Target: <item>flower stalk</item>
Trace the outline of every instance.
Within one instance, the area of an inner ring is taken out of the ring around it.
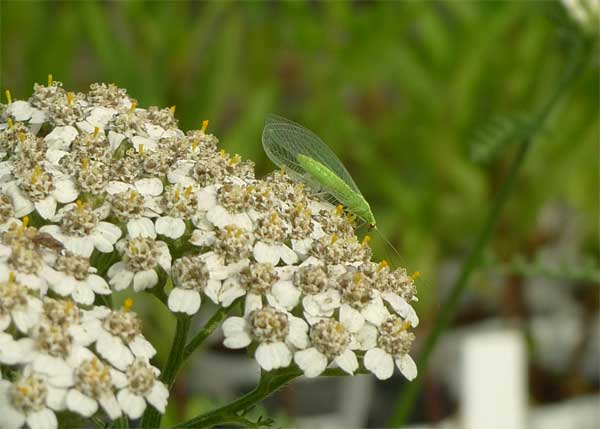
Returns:
[[[462,296],[474,271],[481,265],[483,251],[492,238],[503,210],[510,196],[515,189],[515,185],[518,174],[535,139],[542,131],[548,118],[567,90],[587,63],[592,42],[588,40],[579,42],[572,51],[569,61],[549,98],[540,110],[535,120],[531,123],[527,134],[520,143],[505,180],[495,198],[484,223],[468,256],[465,261],[445,303],[441,305],[441,311],[431,333],[427,336],[425,343],[417,361],[421,377],[408,385],[400,392],[394,412],[390,420],[389,427],[403,427],[410,415],[422,386],[423,374],[426,373],[431,356],[442,335],[446,331],[458,310]]]

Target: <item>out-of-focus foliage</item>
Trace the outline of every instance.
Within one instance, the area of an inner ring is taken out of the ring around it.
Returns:
[[[273,168],[262,152],[260,134],[266,112],[276,112],[299,122],[318,133],[339,155],[372,205],[381,229],[400,251],[405,266],[422,272],[421,304],[435,312],[438,296],[436,285],[440,261],[463,256],[505,171],[515,145],[503,144],[482,162],[473,155],[490,149],[472,147],[482,126],[495,118],[535,112],[557,79],[568,48],[565,11],[556,2],[325,2],[319,3],[133,2],[1,2],[1,86],[10,88],[15,98],[29,95],[34,82],[45,82],[48,72],[71,88],[85,89],[92,81],[113,82],[126,89],[143,104],[175,105],[183,128],[198,128],[205,117],[211,120],[210,131],[219,136],[224,147],[256,161],[261,174]],[[554,114],[545,133],[533,149],[493,247],[504,259],[527,253],[522,244],[531,242],[541,206],[554,200],[574,208],[584,237],[581,254],[597,258],[598,63],[581,77],[566,103]],[[384,246],[374,238],[373,243],[384,258]]]

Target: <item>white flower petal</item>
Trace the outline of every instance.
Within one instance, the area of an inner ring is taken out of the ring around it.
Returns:
[[[237,298],[246,295],[246,289],[242,288],[238,281],[230,278],[225,280],[219,293],[219,302],[225,307],[229,307]]]
[[[20,218],[32,212],[35,208],[34,204],[30,201],[20,189],[17,184],[17,183],[13,181],[6,185],[5,184],[4,190],[5,194],[10,197],[13,206],[14,212],[14,217]]]
[[[352,375],[358,368],[358,362],[355,354],[352,350],[348,349],[342,353],[334,359],[334,362],[343,370],[348,373]]]
[[[403,318],[409,321],[412,327],[417,327],[419,322],[418,316],[412,306],[399,296],[393,293],[388,292],[381,295],[391,305],[395,312]]]
[[[373,348],[364,355],[363,361],[365,368],[374,374],[378,379],[383,380],[390,378],[392,376],[394,368],[394,362],[392,356],[387,353],[383,350],[379,348]]]
[[[62,204],[69,203],[73,201],[78,197],[79,193],[75,180],[68,176],[66,176],[56,181],[55,186],[55,190],[52,194],[54,198],[58,202]]]
[[[198,312],[201,304],[201,299],[200,295],[197,291],[178,288],[174,288],[169,295],[168,300],[168,305],[169,309],[175,312],[181,312],[192,315]]]
[[[90,274],[87,279],[86,282],[93,291],[98,294],[110,294],[111,291],[106,281],[101,277],[95,274]]]
[[[146,360],[150,360],[156,353],[156,349],[154,348],[152,344],[141,335],[136,335],[130,343],[129,341],[129,347],[136,357],[142,358]]]
[[[3,332],[0,332],[0,363],[8,365],[13,365],[22,361],[24,357],[23,354],[23,349],[19,342],[15,341],[12,336]]]
[[[14,117],[14,120],[22,122],[30,119],[32,115],[33,111],[33,107],[26,101],[22,100],[16,100],[9,104],[7,108],[7,113]]]
[[[54,217],[56,210],[57,206],[57,202],[55,198],[51,195],[50,195],[45,198],[41,200],[34,203],[34,207],[42,218],[46,219],[50,219]]]
[[[67,150],[73,140],[77,137],[78,133],[77,129],[72,126],[56,126],[51,132],[44,137],[45,142],[46,142],[49,148],[58,149],[62,149]]]
[[[292,358],[292,354],[286,345],[282,342],[274,342],[272,343],[263,343],[258,346],[255,353],[255,359],[265,371],[289,366]]]
[[[298,261],[298,256],[295,251],[290,248],[286,245],[284,244],[280,244],[279,249],[280,255],[285,264],[292,265],[297,263]]]
[[[306,322],[301,318],[290,315],[288,315],[289,327],[289,331],[287,339],[292,345],[299,349],[303,349],[307,347],[310,343],[308,335],[308,326]]]
[[[362,350],[368,350],[376,347],[377,341],[378,332],[376,327],[369,323],[365,323],[359,331],[354,335],[359,344],[359,348]]]
[[[120,339],[107,335],[102,335],[97,341],[96,346],[97,352],[119,370],[125,370],[133,361],[133,355],[129,348],[124,345],[123,344]]]
[[[123,411],[129,418],[133,419],[137,419],[141,417],[146,407],[146,402],[142,396],[138,396],[131,392],[127,389],[123,389],[118,392],[117,397],[119,403]]]
[[[383,321],[389,317],[389,313],[380,297],[376,297],[364,307],[361,313],[364,319],[377,326],[379,326]]]
[[[271,289],[271,293],[275,298],[280,306],[288,310],[292,310],[298,303],[301,293],[298,289],[294,287],[292,281],[278,281],[273,285]]]
[[[396,358],[395,361],[398,368],[403,375],[410,381],[414,380],[416,377],[418,372],[416,364],[409,354],[404,355]]]
[[[95,296],[94,293],[90,287],[86,282],[81,281],[76,283],[75,289],[72,294],[73,299],[78,303],[86,305],[90,305],[93,304]]]
[[[340,322],[343,325],[352,333],[357,332],[361,329],[364,323],[364,318],[361,313],[347,304],[342,304],[340,308],[339,316]]]
[[[39,411],[32,412],[27,415],[27,423],[30,429],[56,429],[58,426],[58,422],[55,414],[49,408],[45,408]]]
[[[98,410],[98,405],[96,401],[88,396],[75,389],[70,389],[66,397],[66,405],[69,410],[79,414],[85,417],[90,417]]]
[[[135,187],[139,193],[143,196],[157,196],[161,194],[163,190],[163,186],[162,182],[159,178],[153,177],[155,178],[146,178],[135,181]]]
[[[308,238],[299,240],[296,239],[292,239],[292,248],[299,256],[303,258],[307,256],[311,249],[312,248],[313,240],[312,238]]]
[[[156,150],[157,146],[157,142],[154,140],[146,137],[140,136],[135,136],[130,139],[133,147],[134,147],[137,152],[139,152],[140,148],[139,150],[140,145],[143,145],[144,149],[144,151],[152,151]]]
[[[151,219],[144,217],[140,217],[135,219],[130,219],[127,223],[127,229],[129,237],[132,238],[141,237],[156,238],[156,233],[155,229],[154,224]]]
[[[263,242],[258,241],[255,245],[253,251],[253,255],[256,261],[262,263],[269,263],[273,265],[277,265],[279,261],[280,257],[280,252],[278,246],[273,245],[269,245]]]
[[[118,226],[108,222],[102,221],[97,224],[94,233],[99,234],[107,240],[112,244],[116,243],[116,242],[120,237],[122,233],[120,228]],[[98,250],[105,252],[102,248]],[[112,247],[111,249],[106,252],[112,251]]]
[[[122,133],[117,133],[113,131],[109,131],[108,136],[108,140],[110,144],[113,151],[117,149],[121,143],[125,138],[125,135],[121,134]]]
[[[46,385],[47,393],[46,402],[47,406],[53,410],[57,411],[61,411],[66,409],[66,398],[67,390],[63,388],[58,388],[48,385]]]
[[[168,246],[165,242],[161,241],[156,241],[156,248],[158,253],[157,260],[159,264],[165,272],[170,273],[171,260],[172,260],[170,252]]]
[[[252,340],[246,329],[246,322],[244,318],[234,316],[229,318],[223,323],[222,328],[225,339],[223,343],[226,347],[234,349],[243,348],[250,344]]]
[[[118,291],[126,289],[130,285],[134,278],[134,273],[126,269],[123,269],[115,274],[114,276],[110,278],[109,283],[113,288]],[[120,262],[116,263],[119,264]],[[110,272],[109,275],[110,277]]]
[[[244,308],[244,315],[246,316],[255,310],[261,309],[263,305],[262,304],[262,296],[254,293],[248,292],[246,296]]]
[[[309,378],[317,377],[319,375],[327,368],[327,358],[315,348],[312,347],[307,349],[295,352],[294,361],[303,371],[305,376]]]
[[[164,384],[156,380],[149,394],[146,395],[148,402],[162,414],[164,414],[167,404],[169,394],[168,390]]]
[[[181,219],[169,216],[164,216],[158,218],[155,223],[155,228],[157,233],[163,235],[172,239],[176,239],[180,237],[184,234],[186,227],[185,222]]]
[[[204,289],[204,294],[208,297],[216,304],[218,304],[218,294],[221,288],[221,282],[217,280],[209,279]]]
[[[133,286],[135,291],[138,292],[150,288],[154,287],[158,282],[158,275],[155,270],[144,270],[146,271],[141,271],[134,274],[133,281]]]
[[[121,409],[115,395],[111,393],[101,396],[98,401],[110,419],[114,420],[121,416]]]

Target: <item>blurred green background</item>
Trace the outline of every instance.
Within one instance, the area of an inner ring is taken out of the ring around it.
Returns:
[[[420,312],[425,332],[444,295],[444,274],[440,268],[461,260],[469,249],[514,153],[515,142],[496,146],[479,130],[492,120],[501,134],[504,120],[534,114],[555,85],[569,49],[566,12],[555,2],[312,2],[308,3],[158,2],[1,2],[1,87],[11,89],[14,98],[28,98],[34,82],[45,82],[48,72],[70,89],[85,91],[91,82],[113,82],[124,88],[143,105],[175,106],[182,129],[200,128],[202,119],[210,119],[210,131],[219,137],[224,148],[255,160],[260,177],[273,168],[262,151],[260,135],[266,112],[278,113],[306,125],[322,137],[342,159],[373,208],[381,229],[399,250],[409,271],[420,270]],[[598,278],[598,88],[597,61],[579,79],[536,142],[486,256],[487,265],[472,282],[472,290],[494,314],[509,315],[516,313],[503,289],[490,290],[488,271],[500,269],[507,277],[550,269],[550,274],[586,286]],[[551,238],[540,222],[541,213],[550,205],[566,206],[569,220],[576,223],[581,239],[566,243],[565,263],[549,267],[537,267],[537,253]],[[372,240],[380,257],[386,257],[381,240]],[[597,288],[589,300],[597,310]]]

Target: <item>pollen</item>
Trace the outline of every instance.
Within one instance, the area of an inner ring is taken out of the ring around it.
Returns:
[[[204,133],[205,133],[207,129],[209,124],[209,120],[203,120],[202,125],[201,131]]]
[[[136,110],[137,106],[137,102],[135,101],[134,100],[131,104],[129,111],[130,114],[135,112],[134,111]]]
[[[95,138],[98,136],[99,132],[99,127],[95,127],[94,129],[93,136]]]
[[[174,200],[178,201],[180,198],[180,191],[179,189],[175,189],[174,196]]]
[[[65,313],[71,313],[69,312],[73,309],[74,305],[73,301],[70,300],[65,303]]]
[[[136,191],[132,191],[129,196],[129,200],[132,204],[133,202],[137,196],[137,192]]]
[[[134,302],[132,298],[126,298],[123,303],[123,310],[125,311],[129,311],[132,307]]]
[[[38,165],[36,165],[34,169],[34,171],[31,177],[31,183],[33,184],[37,183],[38,178],[42,175],[42,170],[40,166]]]
[[[30,220],[29,216],[24,216],[22,219],[22,229],[28,228],[27,227],[28,225]]]
[[[53,81],[53,76],[52,74],[48,74],[47,81],[47,86],[50,87],[52,85]]]
[[[185,192],[184,194],[186,198],[189,198],[192,193],[192,187],[190,184],[187,188],[186,186]]]
[[[381,261],[378,266],[378,271],[380,271],[384,269],[389,265],[387,261],[385,259]]]
[[[338,239],[338,238],[337,234],[333,234],[331,237],[331,239],[330,244],[333,245]]]
[[[12,98],[11,93],[9,89],[6,89],[5,92],[6,97],[8,104],[11,104],[12,102]]]
[[[72,106],[74,98],[75,98],[75,94],[73,92],[69,92],[66,94],[67,100],[67,102],[69,106]]]
[[[364,246],[368,245],[369,241],[370,243],[371,237],[369,235],[365,235],[362,241],[362,245]]]
[[[359,284],[361,282],[362,278],[362,274],[361,272],[357,272],[354,276],[354,280],[353,278],[355,284]]]
[[[23,143],[25,141],[25,137],[26,137],[24,132],[19,132],[18,134],[18,138],[21,143]]]
[[[144,151],[144,146],[143,144],[139,144],[138,149],[140,155],[143,155]]]
[[[81,211],[83,208],[83,203],[79,198],[76,202],[76,206],[77,210],[81,212]]]
[[[339,204],[336,209],[336,214],[339,216],[343,213],[344,207],[342,204]]]
[[[238,164],[241,160],[241,156],[239,154],[235,154],[233,158],[229,161],[230,165],[234,166],[234,165]]]
[[[413,281],[417,280],[421,275],[422,274],[418,271],[416,271],[410,276]]]
[[[221,149],[219,152],[220,155],[222,159],[226,158],[227,153],[226,153],[225,149]]]
[[[8,283],[10,285],[14,284],[15,280],[15,275],[13,271],[9,272]]]
[[[169,109],[169,110],[172,116],[173,114],[174,116],[176,109],[176,105],[172,105]]]
[[[193,151],[198,147],[199,143],[199,139],[194,139],[191,146]]]
[[[13,124],[12,118],[9,117],[7,120],[7,124],[9,129],[12,129],[14,126],[14,122]]]
[[[85,157],[82,160],[82,168],[83,170],[87,170],[89,166],[89,158]]]

